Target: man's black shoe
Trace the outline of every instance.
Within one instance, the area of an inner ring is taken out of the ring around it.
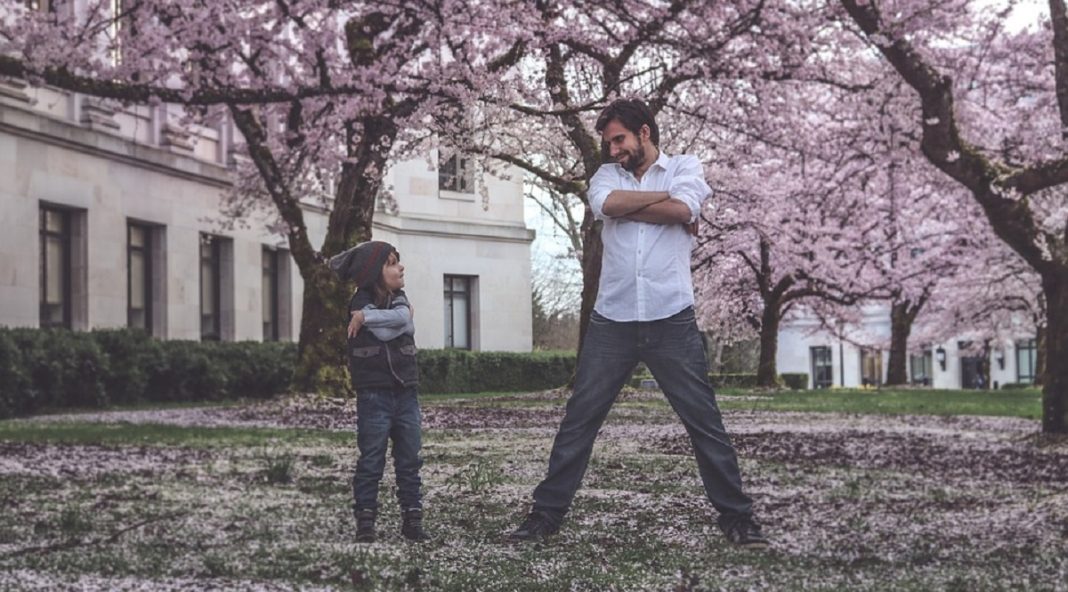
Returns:
[[[770,545],[770,541],[763,535],[760,524],[751,516],[741,516],[728,519],[720,518],[719,525],[729,542],[740,547],[748,549],[767,549]]]
[[[541,541],[558,532],[560,526],[558,520],[554,520],[551,516],[544,512],[535,510],[531,512],[520,526],[508,536],[509,540],[516,541]]]

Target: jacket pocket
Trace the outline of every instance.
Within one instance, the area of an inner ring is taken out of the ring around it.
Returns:
[[[409,345],[404,345],[399,348],[399,352],[405,355],[409,355],[413,356],[417,354],[417,347],[413,344],[407,344]]]
[[[365,347],[352,348],[351,357],[356,358],[370,358],[378,355],[381,350],[381,346],[369,346]]]

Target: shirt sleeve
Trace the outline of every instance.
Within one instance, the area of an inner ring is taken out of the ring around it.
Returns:
[[[677,156],[680,161],[672,177],[668,192],[671,198],[680,200],[688,206],[691,212],[690,223],[694,222],[699,216],[702,204],[711,194],[711,189],[705,180],[703,168],[697,157],[690,155]]]
[[[364,324],[380,341],[389,341],[405,333],[414,334],[414,324],[412,319],[411,310],[406,300],[395,300],[391,309],[379,309],[372,305],[368,305],[362,309],[364,316]]]
[[[589,204],[595,219],[600,220],[604,220],[609,217],[604,215],[603,210],[604,204],[612,190],[617,189],[616,184],[612,181],[618,176],[613,165],[604,164],[600,167],[591,179],[587,195]]]

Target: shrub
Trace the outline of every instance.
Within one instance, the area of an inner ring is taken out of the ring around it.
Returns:
[[[107,404],[107,395],[103,380],[109,371],[109,364],[106,356],[88,333],[76,333],[61,329],[12,329],[9,334],[16,347],[21,353],[21,368],[33,385],[23,395],[28,396],[20,406],[28,412],[44,407],[99,407]]]
[[[296,358],[296,345],[291,343],[159,341],[138,330],[97,330],[90,332],[75,332],[60,329],[0,328],[0,418],[34,413],[47,408],[72,407],[98,407],[147,401],[155,402],[215,400],[231,397],[269,397],[288,389]]]
[[[755,388],[757,385],[757,375],[754,373],[731,373],[711,374],[710,372],[709,377],[714,388],[744,388],[742,389]]]
[[[0,418],[27,413],[29,409],[34,408],[38,395],[28,374],[22,353],[11,335],[7,332],[0,332]]]
[[[126,404],[145,399],[151,378],[160,374],[165,367],[164,353],[160,342],[152,338],[145,331],[124,329],[120,330],[94,330],[91,334],[110,361],[110,371],[103,382],[111,404]]]
[[[1002,390],[1018,390],[1034,388],[1038,388],[1038,386],[1034,384],[1030,383],[1004,383],[1001,387]]]
[[[784,384],[784,385],[792,390],[805,390],[808,386],[809,375],[806,373],[783,373],[781,376],[781,380]]]
[[[418,360],[420,372],[420,391],[426,393],[445,393],[536,390],[554,388],[566,384],[574,373],[577,359],[575,353],[547,352],[521,353],[499,352],[474,352],[450,349],[446,350],[420,350]]]
[[[186,401],[221,400],[227,396],[227,378],[225,370],[216,354],[220,344],[212,342],[177,341],[165,341],[160,343],[164,352],[164,363],[159,373],[150,380],[146,400],[158,402],[175,401]]]
[[[75,407],[101,407],[111,404],[219,400],[229,398],[267,398],[288,390],[296,362],[296,343],[159,341],[138,330],[98,330],[83,333],[58,329],[0,328],[0,418],[34,413],[46,408]],[[576,355],[572,352],[507,353],[454,350],[420,350],[419,355],[421,392],[434,393],[541,390],[566,385],[575,371]]]
[[[214,354],[217,358],[216,363],[226,375],[226,393],[227,397],[252,398],[268,398],[287,390],[294,371],[296,359],[295,344],[279,342],[239,342],[237,343],[214,343]]]

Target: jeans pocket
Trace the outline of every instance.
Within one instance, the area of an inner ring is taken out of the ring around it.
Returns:
[[[695,323],[696,319],[694,310],[691,306],[664,320],[669,324],[679,326],[689,325]]]
[[[613,322],[595,311],[592,311],[589,320],[590,323],[600,325],[608,325]]]

